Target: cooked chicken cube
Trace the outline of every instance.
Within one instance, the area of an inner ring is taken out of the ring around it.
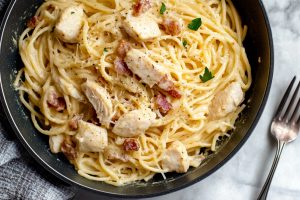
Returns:
[[[113,108],[111,99],[108,92],[102,86],[97,83],[93,81],[86,81],[83,85],[82,83],[82,88],[86,96],[90,102],[93,106],[97,114],[97,118],[99,119],[100,123],[107,127],[109,127],[113,114]]]
[[[240,84],[238,82],[234,82],[230,84],[222,91],[218,92],[212,101],[212,102],[209,108],[209,114],[210,118],[215,119],[217,119],[223,117],[232,112],[235,111],[238,106],[243,102],[244,98],[244,93],[242,89]]]
[[[54,136],[49,136],[49,143],[50,149],[52,153],[59,153],[61,150],[61,146],[64,140],[64,136],[62,135],[52,135]]]
[[[134,137],[144,133],[151,125],[154,121],[157,115],[148,108],[144,109],[134,110],[127,113],[126,113],[120,117],[118,121],[116,121],[115,125],[112,131],[114,133],[119,136],[124,137]]]
[[[84,99],[84,97],[78,89],[71,83],[66,80],[62,77],[60,75],[57,69],[56,68],[52,68],[54,69],[51,69],[51,74],[54,81],[59,88],[63,93],[68,95],[80,101],[83,101]]]
[[[141,82],[138,81],[138,80],[128,76],[120,76],[115,79],[117,80],[116,84],[120,86],[125,88],[127,91],[138,94],[141,94],[145,92],[145,89]]]
[[[149,58],[146,54],[139,50],[135,49],[131,49],[127,54],[125,58],[125,61],[127,65],[132,72],[140,77],[144,83],[148,84],[151,88],[161,80],[166,74],[165,70],[162,69],[162,67]]]
[[[87,122],[80,120],[78,123],[78,132],[75,136],[75,139],[78,146],[79,151],[82,152],[101,152],[105,149],[108,144],[108,139],[107,130],[103,128]]]
[[[184,144],[179,141],[174,141],[167,149],[164,154],[164,156],[162,162],[162,167],[163,169],[168,171],[169,172],[175,171],[178,173],[186,173],[189,167],[189,157],[186,149],[184,145]]]
[[[140,40],[145,41],[153,39],[160,36],[161,32],[157,23],[157,22],[148,16],[144,14],[136,17],[131,15],[129,13],[123,23],[123,26],[126,32],[132,37],[137,40]]]
[[[79,41],[79,37],[80,33],[83,23],[84,15],[85,15],[82,7],[80,6],[71,6],[73,7],[69,7],[62,11],[62,12],[55,26],[55,32],[57,37],[61,40],[67,43],[75,43]]]

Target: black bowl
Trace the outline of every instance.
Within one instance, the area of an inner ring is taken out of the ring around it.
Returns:
[[[237,128],[233,132],[232,136],[225,146],[227,148],[222,148],[203,165],[197,168],[189,170],[187,174],[169,174],[167,180],[162,180],[160,176],[155,176],[153,180],[147,183],[139,184],[133,184],[122,187],[116,187],[103,183],[88,180],[78,175],[71,164],[62,156],[52,154],[49,150],[47,138],[36,131],[30,119],[28,111],[22,106],[19,100],[18,94],[14,89],[12,84],[16,75],[16,71],[23,66],[19,56],[16,42],[19,36],[25,27],[25,23],[35,12],[36,7],[41,4],[42,0],[33,0],[19,1],[13,0],[9,6],[5,15],[1,26],[0,49],[0,73],[1,101],[10,123],[16,134],[25,147],[38,162],[45,168],[54,175],[68,183],[93,191],[103,194],[121,197],[145,197],[161,195],[184,188],[205,178],[221,167],[225,163],[238,151],[250,135],[261,115],[267,99],[270,88],[273,72],[273,47],[270,26],[262,2],[258,0],[232,0],[241,16],[244,24],[248,25],[249,31],[244,44],[253,70],[253,84],[251,88],[247,93],[246,103],[247,105],[236,124]],[[260,56],[261,63],[258,61]]]

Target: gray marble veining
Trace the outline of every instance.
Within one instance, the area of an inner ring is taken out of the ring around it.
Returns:
[[[204,180],[192,186],[174,193],[160,197],[150,199],[153,200],[221,200],[252,200],[256,198],[269,171],[275,152],[275,140],[273,143],[269,133],[269,125],[276,106],[282,94],[292,77],[296,74],[300,79],[300,0],[263,0],[267,10],[271,24],[274,39],[275,59],[275,69],[273,82],[269,99],[262,117],[252,135],[248,141],[237,154],[223,167],[215,173]],[[300,173],[297,172],[300,168],[300,139],[290,144],[284,150],[282,157],[273,180],[269,195],[269,199],[274,200],[295,200],[300,199]],[[112,199],[104,197],[94,196],[81,191],[75,199]]]

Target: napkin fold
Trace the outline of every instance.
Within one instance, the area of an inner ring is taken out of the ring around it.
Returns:
[[[3,110],[0,104],[0,200],[8,200],[12,199],[17,200],[64,200],[73,198],[75,194],[74,189],[51,175],[36,162],[32,158],[20,144],[9,125]],[[2,16],[5,9],[10,0],[0,0],[0,16]]]

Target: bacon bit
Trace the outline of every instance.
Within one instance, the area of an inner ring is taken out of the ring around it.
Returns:
[[[117,73],[120,74],[125,75],[123,74],[131,75],[132,73],[124,61],[119,57],[117,57],[114,61],[114,66]]]
[[[57,97],[59,96],[55,93],[51,93],[49,96],[49,97],[47,101],[49,107],[53,107],[55,110],[59,112],[64,110],[66,107],[66,103],[64,98],[62,97]]]
[[[121,40],[121,41],[117,49],[117,52],[120,58],[124,59],[128,51],[132,48],[130,43],[125,40]]]
[[[144,13],[151,8],[151,5],[150,0],[137,0],[137,1],[133,6],[133,14],[134,16],[138,16],[142,14],[143,13]]]
[[[138,151],[140,147],[138,141],[136,139],[132,138],[128,138],[124,140],[123,146],[125,151]]]
[[[104,85],[107,83],[105,79],[101,76],[98,76],[97,81],[98,82]]]
[[[175,87],[173,82],[170,80],[169,79],[167,75],[165,75],[160,81],[158,84],[159,87],[164,90],[168,92],[169,95],[175,98],[180,99],[182,95],[177,91]]]
[[[76,156],[77,158],[76,147],[76,143],[71,140],[73,139],[69,136],[67,136],[63,142],[61,148],[61,150],[64,154],[69,160],[75,160]]]
[[[32,28],[32,29],[36,27],[37,25],[41,20],[39,16],[33,16],[27,23],[27,27]]]
[[[156,101],[156,103],[159,109],[162,114],[167,114],[169,110],[173,109],[172,108],[172,104],[169,103],[164,95],[160,94],[158,94],[155,99]]]
[[[83,119],[83,114],[78,115],[77,113],[69,122],[69,127],[73,130],[77,130],[78,128],[78,121]]]
[[[55,10],[55,7],[51,4],[49,5],[48,5],[46,9],[51,13]]]
[[[179,99],[183,96],[176,90],[175,89],[167,91],[169,95],[177,99]]]
[[[163,23],[162,21],[163,30],[168,34],[174,36],[180,34],[182,28],[179,22],[176,20],[168,18],[164,18]]]

